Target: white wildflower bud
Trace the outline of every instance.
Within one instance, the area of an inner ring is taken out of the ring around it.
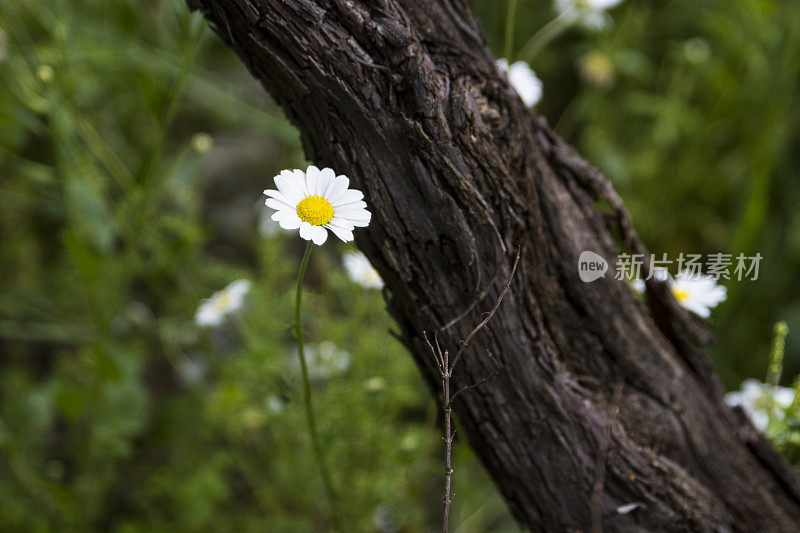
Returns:
[[[51,83],[53,81],[55,73],[53,68],[49,65],[42,65],[37,69],[36,76],[42,83],[47,84]]]
[[[212,150],[214,145],[214,141],[212,137],[208,134],[203,132],[198,132],[192,136],[191,140],[191,144],[192,148],[197,154],[204,155],[208,153]]]

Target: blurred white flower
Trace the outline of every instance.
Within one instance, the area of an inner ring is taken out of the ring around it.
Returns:
[[[501,58],[497,60],[498,67],[507,75],[509,83],[516,91],[527,106],[532,107],[536,105],[540,100],[543,94],[543,84],[526,62],[519,60],[509,65],[507,59]]]
[[[277,414],[283,411],[286,405],[285,400],[280,396],[276,394],[271,394],[266,400],[266,406],[269,411],[274,414]]]
[[[298,169],[281,171],[280,175],[273,177],[278,190],[265,189],[264,194],[269,197],[264,204],[277,211],[271,217],[283,228],[289,230],[299,229],[300,238],[313,241],[317,245],[321,245],[326,241],[329,230],[345,242],[353,241],[353,228],[368,226],[371,216],[363,199],[363,193],[355,189],[348,189],[350,181],[345,175],[336,176],[333,170],[329,168],[319,169],[315,166],[309,166],[306,172]]]
[[[199,357],[193,356],[183,356],[177,361],[176,370],[185,383],[189,385],[196,385],[202,382],[207,374],[208,371],[206,362]]]
[[[374,376],[367,379],[363,382],[363,386],[366,391],[373,394],[377,393],[381,391],[385,388],[386,384],[385,380],[379,376]]]
[[[687,60],[693,63],[698,64],[705,62],[711,56],[711,51],[709,43],[704,39],[700,37],[693,37],[685,41],[683,45],[683,53]]]
[[[237,280],[232,282],[223,289],[214,293],[211,298],[202,302],[195,315],[195,321],[198,326],[216,326],[220,325],[225,317],[241,308],[244,302],[244,298],[250,288],[250,282],[246,280]]]
[[[198,132],[193,135],[191,139],[191,145],[193,150],[198,154],[203,155],[208,153],[212,150],[214,143],[213,138],[208,134],[204,132]]]
[[[399,525],[398,525],[394,510],[390,507],[385,505],[380,505],[375,508],[373,515],[373,524],[376,529],[377,530],[383,533],[392,533],[399,530]]]
[[[351,280],[361,285],[366,288],[383,288],[383,282],[376,270],[372,266],[369,261],[363,253],[350,251],[345,253],[342,258],[344,266]]]
[[[340,349],[333,343],[328,340],[318,344],[308,344],[304,345],[304,349],[306,361],[308,368],[308,374],[311,379],[324,379],[345,373],[349,369],[351,362],[351,357],[349,353]],[[296,351],[291,359],[292,366],[298,369],[300,364]]]
[[[725,395],[725,401],[729,406],[741,406],[754,425],[759,431],[763,432],[767,429],[770,416],[783,418],[783,411],[791,406],[795,398],[796,393],[794,389],[780,386],[776,387],[766,384],[754,379],[746,379],[742,383],[740,391],[730,392]]]
[[[410,432],[403,436],[400,442],[400,447],[402,451],[410,453],[416,451],[419,446],[420,442],[419,435]]]
[[[262,410],[252,406],[247,406],[239,415],[239,423],[242,430],[251,431],[259,429],[265,423],[265,414]]]
[[[667,281],[674,296],[681,306],[704,318],[708,318],[710,314],[710,309],[715,307],[727,297],[727,288],[717,284],[714,278],[685,271],[680,272],[674,279],[669,275],[666,269],[656,268],[654,272],[654,278],[661,281]],[[645,281],[637,278],[632,284],[635,290],[641,293],[645,292]]]
[[[583,0],[582,2],[579,0],[578,3],[580,4],[582,3],[592,9],[601,10],[605,10],[610,9],[621,3],[624,0]]]
[[[53,81],[55,74],[54,69],[49,65],[45,65],[38,67],[36,74],[37,78],[44,84],[48,84]]]
[[[616,75],[614,66],[610,56],[604,52],[597,50],[593,50],[580,57],[578,61],[578,71],[581,77],[588,82],[599,87],[606,89],[610,88],[614,83]]]
[[[612,22],[611,18],[605,11],[610,9],[621,3],[623,0],[555,0],[554,5],[556,10],[561,16],[570,17],[576,22],[590,30],[597,31],[602,30],[610,26]]]

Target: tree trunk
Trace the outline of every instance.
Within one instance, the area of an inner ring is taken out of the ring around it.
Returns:
[[[504,495],[516,519],[534,530],[596,530],[601,524],[608,530],[791,531],[800,527],[800,486],[794,472],[741,415],[722,404],[722,387],[703,356],[690,347],[708,336],[674,301],[666,288],[653,282],[647,286],[651,312],[637,301],[626,283],[610,276],[585,284],[578,277],[577,258],[584,249],[597,252],[612,264],[619,251],[645,253],[611,185],[556,136],[540,116],[526,108],[495,65],[483,34],[462,0],[188,0],[190,7],[201,10],[300,129],[308,158],[346,174],[365,195],[373,217],[368,229],[356,232],[357,243],[385,280],[387,305],[402,330],[402,337],[431,386],[439,390],[439,373],[421,335],[423,330],[438,332],[440,342],[452,350],[480,319],[502,289],[519,245],[523,255],[511,289],[491,323],[475,338],[456,369],[452,386],[458,388],[481,379],[495,368],[484,352],[489,349],[501,364],[500,376],[456,399],[454,409],[472,445]],[[618,506],[638,502],[635,510],[620,514]]]

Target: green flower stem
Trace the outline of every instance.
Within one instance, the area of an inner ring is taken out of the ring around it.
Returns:
[[[298,345],[298,351],[303,380],[304,392],[304,404],[306,412],[308,426],[317,463],[322,477],[330,507],[334,524],[337,525],[337,518],[336,495],[324,458],[323,450],[318,436],[312,402],[310,383],[307,364],[304,352],[303,336],[301,316],[301,304],[303,280],[313,246],[313,242],[309,240],[299,269],[296,293],[296,303],[295,334]]]
[[[546,24],[531,37],[518,53],[518,57],[530,64],[536,55],[547,45],[559,36],[570,27],[578,20],[578,14],[577,10],[571,9],[565,11]]]
[[[774,334],[771,345],[768,372],[766,379],[766,383],[774,387],[779,385],[780,380],[783,369],[783,364],[785,349],[786,337],[788,333],[788,327],[785,321],[780,321],[774,325]]]
[[[513,63],[513,57],[512,59],[516,12],[518,0],[509,0],[509,2],[505,24],[505,35],[504,56],[509,64]]]

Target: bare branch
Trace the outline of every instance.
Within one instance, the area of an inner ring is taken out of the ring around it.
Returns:
[[[425,331],[421,333],[436,362],[440,375],[442,383],[444,423],[445,463],[445,487],[442,532],[447,533],[448,527],[450,506],[452,497],[451,489],[452,473],[452,446],[456,430],[451,431],[452,423],[452,407],[455,397],[462,392],[478,387],[499,374],[500,366],[497,360],[487,348],[487,354],[495,366],[495,371],[480,381],[461,388],[451,395],[450,388],[452,375],[456,364],[474,335],[487,324],[499,307],[504,297],[510,289],[511,283],[519,262],[521,250],[518,246],[515,259],[508,279],[504,287],[501,291],[493,308],[488,312],[483,314],[484,318],[470,333],[465,340],[460,341],[456,355],[451,364],[449,358],[449,351],[440,347],[438,340],[438,334],[434,331],[434,345],[430,342]],[[470,311],[488,292],[488,287],[484,292],[468,309],[464,314]],[[445,329],[464,316],[459,316],[442,329]]]
[[[470,385],[465,386],[453,393],[450,399],[451,405],[455,399],[459,394],[463,392],[477,387],[485,383],[496,376],[499,375],[500,369],[499,363],[497,361],[488,349],[486,349],[487,354],[494,364],[495,366],[495,371],[478,382]]]
[[[423,330],[423,337],[429,348],[433,356],[442,377],[444,377],[445,369],[443,365],[443,361],[441,358],[441,351],[438,344],[438,339],[436,342],[436,349],[433,347],[427,337],[427,333]]]
[[[495,271],[495,272],[492,278],[480,294],[466,309],[443,326],[439,328],[440,331],[444,331],[468,315],[474,308],[478,304],[485,298],[493,286],[499,274],[499,269]]]
[[[516,256],[510,273],[507,281],[504,287],[500,293],[493,308],[486,314],[484,319],[479,323],[461,343],[455,357],[452,362],[449,369],[452,371],[471,340],[477,332],[485,326],[494,315],[502,302],[504,297],[510,289],[511,284],[520,259],[521,247],[518,245]]]

